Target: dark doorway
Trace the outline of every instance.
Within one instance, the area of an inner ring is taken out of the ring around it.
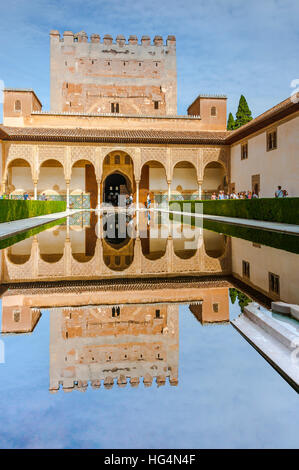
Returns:
[[[114,206],[119,206],[119,196],[121,195],[125,196],[130,194],[131,190],[131,186],[128,179],[120,173],[114,173],[106,177],[104,188],[104,202],[112,204]]]

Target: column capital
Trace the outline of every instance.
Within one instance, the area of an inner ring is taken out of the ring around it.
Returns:
[[[200,179],[197,181],[198,185],[202,185],[203,184],[203,180],[201,179]]]
[[[68,185],[70,184],[70,180],[66,179],[65,181],[67,186]]]

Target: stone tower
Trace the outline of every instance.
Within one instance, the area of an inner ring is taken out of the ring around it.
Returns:
[[[110,35],[104,35],[102,42],[98,34],[92,34],[89,41],[86,32],[75,34],[70,31],[65,31],[62,38],[57,30],[51,30],[50,35],[50,71],[51,93],[51,112],[74,112],[90,114],[115,113],[135,115],[177,115],[176,43],[175,36],[168,36],[165,45],[161,36],[155,36],[152,44],[149,36],[142,36],[140,44],[136,36],[130,36],[127,43],[124,36],[118,34],[115,43]]]

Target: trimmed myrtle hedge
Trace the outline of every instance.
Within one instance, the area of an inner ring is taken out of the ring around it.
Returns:
[[[275,248],[294,253],[299,254],[298,236],[285,233],[275,232],[267,230],[261,230],[254,228],[239,225],[220,222],[208,219],[204,219],[196,217],[190,217],[187,223],[196,227],[202,227],[207,230],[212,231],[233,237],[244,239],[251,242],[262,245],[266,245]],[[181,214],[170,213],[168,217],[172,220],[183,223],[186,223],[186,221]]]
[[[1,250],[17,243],[25,239],[33,236],[43,231],[55,226],[65,224],[66,219],[62,218],[45,224],[28,230],[24,232],[21,232],[11,237],[3,239],[0,240],[0,250]]]
[[[59,212],[62,212],[66,210],[66,201],[54,201],[16,200],[2,199],[0,202],[0,223],[5,222],[33,217],[43,215]]]
[[[235,200],[226,200],[180,201],[170,201],[170,209],[176,210],[175,204],[177,208],[179,203],[181,210],[188,212],[188,210],[183,210],[183,204],[188,204],[185,208],[191,208],[191,213],[195,213],[195,204],[202,203],[203,205],[203,214],[223,216],[258,220],[294,224],[299,224],[299,198],[294,197],[290,198],[270,198]]]

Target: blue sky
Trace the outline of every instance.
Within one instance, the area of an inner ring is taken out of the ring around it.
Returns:
[[[50,29],[78,31],[85,30],[88,34],[97,33],[103,36],[106,32],[114,36],[123,33],[127,39],[130,34],[153,36],[159,34],[166,38],[169,33],[177,36],[178,114],[185,114],[188,106],[199,93],[225,93],[228,97],[228,111],[235,113],[240,95],[245,94],[254,117],[289,96],[293,90],[290,86],[291,81],[299,77],[298,30],[299,4],[298,0],[209,0],[153,0],[149,2],[132,0],[61,0],[11,0],[1,4],[0,31],[0,78],[7,87],[33,88],[41,100],[45,110],[49,109],[49,33]]]

